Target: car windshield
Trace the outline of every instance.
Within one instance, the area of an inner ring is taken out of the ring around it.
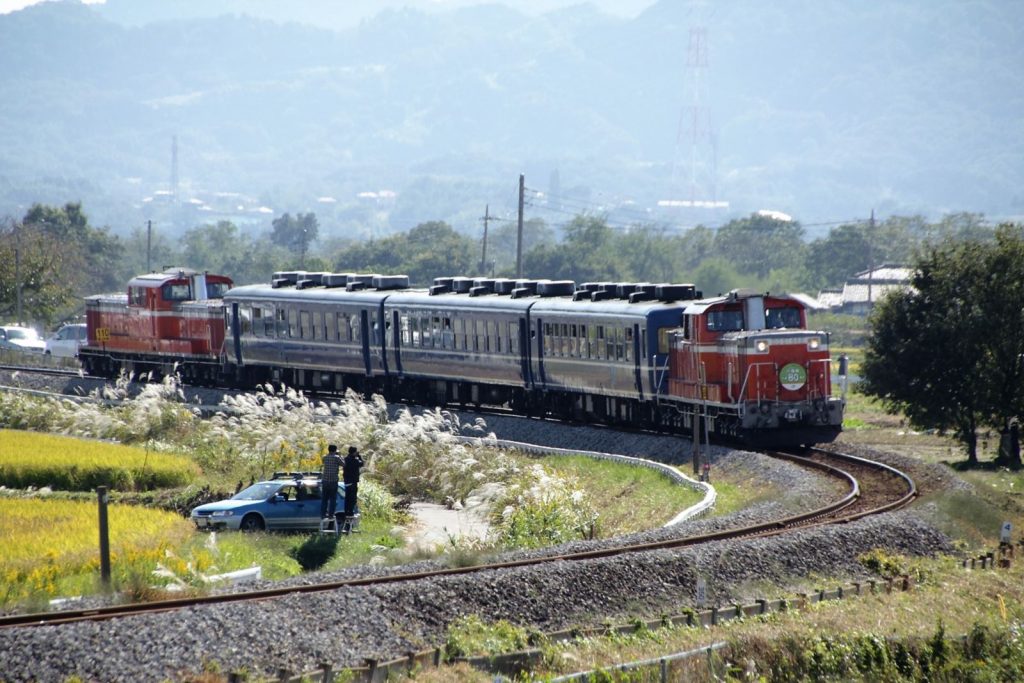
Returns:
[[[281,487],[281,483],[266,482],[252,485],[236,494],[230,499],[235,500],[266,500]]]
[[[34,340],[38,339],[38,335],[34,329],[8,328],[7,331],[7,338],[14,340]]]

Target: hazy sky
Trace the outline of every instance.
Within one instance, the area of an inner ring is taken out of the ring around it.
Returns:
[[[635,16],[648,6],[654,4],[655,0],[505,0],[504,4],[530,14],[545,12],[562,7],[581,4],[592,4],[608,14],[630,17]],[[487,0],[379,0],[380,9],[406,5],[422,8],[444,8],[487,3]],[[0,0],[0,14],[12,12],[43,0]],[[103,0],[80,0],[88,4],[105,2]]]

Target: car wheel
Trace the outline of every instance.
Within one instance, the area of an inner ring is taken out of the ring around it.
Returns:
[[[242,519],[239,529],[244,532],[253,532],[265,530],[265,525],[263,519],[258,515],[254,513],[250,513]]]

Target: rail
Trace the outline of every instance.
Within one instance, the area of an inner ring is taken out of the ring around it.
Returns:
[[[435,577],[458,575],[559,562],[588,560],[657,550],[682,548],[715,541],[777,534],[794,527],[819,523],[825,518],[851,506],[862,494],[856,480],[852,475],[830,465],[791,454],[776,454],[805,466],[821,470],[848,482],[850,491],[839,500],[809,512],[740,528],[674,539],[606,547],[558,555],[493,563],[468,567],[448,567],[416,572],[364,577],[317,584],[267,589],[255,591],[176,599],[61,612],[15,615],[0,617],[0,628],[61,624],[79,621],[111,619],[138,613],[171,611],[195,606],[271,599],[299,593],[320,593],[356,586],[383,585]],[[891,467],[853,456],[843,456],[864,465],[878,467],[899,476],[911,486],[911,493],[876,510],[859,513],[852,518],[837,517],[829,523],[842,522],[905,505],[917,493],[910,478]],[[832,458],[840,454],[824,451]]]

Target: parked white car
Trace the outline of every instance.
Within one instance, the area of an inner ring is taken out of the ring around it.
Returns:
[[[87,342],[87,324],[67,324],[62,327],[45,341],[45,354],[57,357],[77,357],[79,348]]]
[[[11,326],[0,326],[0,349],[26,352],[41,353],[44,351],[45,343],[39,336],[35,329],[21,326],[9,325]]]

